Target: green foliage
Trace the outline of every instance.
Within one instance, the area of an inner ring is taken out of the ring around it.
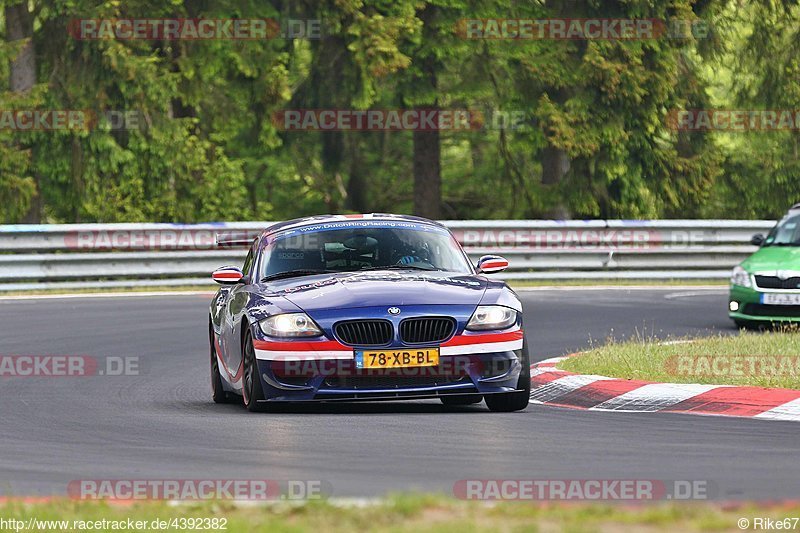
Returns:
[[[627,218],[690,217],[775,217],[800,196],[800,137],[797,132],[708,133],[670,130],[665,119],[674,109],[739,108],[794,109],[800,98],[800,9],[793,0],[722,1],[516,2],[509,0],[329,0],[292,3],[243,0],[212,2],[133,0],[32,0],[38,84],[27,94],[9,92],[9,65],[26,41],[8,42],[6,24],[0,13],[0,109],[76,109],[102,117],[110,111],[135,111],[138,127],[114,130],[104,119],[86,130],[17,132],[0,130],[0,219],[8,223],[39,216],[46,222],[185,221],[279,219],[322,212],[363,211],[410,212],[413,208],[412,132],[283,132],[272,120],[280,109],[391,109],[430,105],[469,111],[485,125],[473,131],[441,132],[442,207],[446,218],[590,217]],[[69,34],[70,22],[83,18],[267,18],[323,21],[321,39],[210,40],[78,40]],[[614,18],[702,20],[712,29],[707,36],[670,39],[606,40],[466,39],[462,31],[464,18]],[[513,128],[502,117],[516,117]]]
[[[764,0],[749,5],[731,6],[726,14],[732,21],[728,33],[730,45],[719,69],[730,83],[728,87],[719,89],[717,97],[722,103],[736,109],[771,110],[797,110],[800,100],[800,6],[794,1],[779,2]],[[724,155],[726,171],[714,192],[714,201],[711,207],[733,212],[745,217],[777,218],[783,214],[787,205],[800,201],[800,126],[796,125],[794,131],[781,131],[738,133],[718,136],[718,142]]]

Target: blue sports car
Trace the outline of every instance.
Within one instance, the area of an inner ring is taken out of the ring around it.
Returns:
[[[279,402],[377,400],[438,398],[446,405],[465,405],[485,401],[491,411],[518,411],[528,406],[530,390],[529,354],[523,331],[521,302],[503,281],[489,280],[484,274],[504,270],[509,263],[500,256],[483,256],[475,267],[447,227],[419,217],[374,214],[323,216],[298,219],[271,226],[250,243],[250,249],[242,267],[229,266],[218,269],[211,277],[221,285],[211,304],[209,325],[211,377],[214,402],[242,401],[249,411],[267,410]],[[237,244],[237,236],[218,236],[219,245]]]

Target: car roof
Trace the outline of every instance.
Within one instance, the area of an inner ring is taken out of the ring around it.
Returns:
[[[790,211],[800,210],[800,203],[798,203],[796,204],[790,208]]]
[[[272,235],[285,230],[333,222],[338,222],[350,220],[393,221],[413,222],[446,228],[443,224],[432,220],[420,217],[408,215],[401,215],[381,213],[372,213],[368,214],[328,215],[312,216],[294,219],[278,223],[269,227],[263,232],[262,236]]]

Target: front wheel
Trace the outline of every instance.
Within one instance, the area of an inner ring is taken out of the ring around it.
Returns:
[[[220,371],[218,355],[216,350],[214,333],[211,325],[209,325],[210,364],[210,373],[212,393],[212,398],[215,403],[219,404],[228,403],[232,403],[234,396],[232,393],[226,391],[224,388]]]
[[[528,406],[530,398],[531,386],[530,365],[527,344],[525,339],[522,350],[521,359],[522,369],[518,380],[517,389],[522,389],[517,391],[507,393],[489,394],[485,395],[485,400],[489,409],[494,412],[510,412],[522,410]]]
[[[247,409],[252,412],[259,412],[265,410],[265,398],[262,387],[251,334],[249,330],[245,334],[243,344],[243,364],[242,387],[242,395],[244,404]]]
[[[210,351],[211,365],[211,375],[212,397],[215,403],[219,404],[228,402],[228,394],[224,389],[222,383],[216,351],[212,344]]]

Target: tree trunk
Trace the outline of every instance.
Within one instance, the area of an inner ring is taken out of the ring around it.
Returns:
[[[435,128],[431,130],[415,130],[413,134],[414,209],[416,215],[432,219],[441,219],[441,176],[440,131]],[[436,94],[438,87],[438,73],[441,68],[440,62],[433,53],[429,52],[416,59],[419,65],[420,73],[417,83],[425,88],[429,88]],[[433,43],[437,37],[436,33],[436,24],[437,10],[435,6],[427,5],[418,15],[423,22],[423,38]],[[431,105],[420,105],[416,107],[420,112],[425,110],[432,111],[438,111],[439,101],[435,98]]]
[[[316,42],[315,61],[311,66],[309,94],[310,98],[305,98],[300,107],[324,109],[347,109],[351,107],[350,96],[346,88],[351,86],[349,76],[353,66],[348,59],[347,43],[342,36],[330,35]],[[321,132],[321,160],[323,176],[322,181],[325,187],[332,186],[328,193],[330,197],[329,205],[341,206],[341,198],[333,198],[336,181],[346,169],[344,165],[346,146],[343,132],[336,130]]]
[[[32,42],[33,30],[33,24],[32,17],[28,10],[27,2],[23,2],[5,7],[5,14],[7,30],[7,41],[11,42],[23,39],[30,39],[24,46],[16,57],[10,63],[10,77],[9,82],[10,90],[14,92],[26,92],[32,88],[36,81],[36,68],[34,47]]]
[[[29,39],[22,48],[16,57],[9,62],[9,87],[12,92],[25,93],[32,89],[36,82],[36,65],[34,45],[32,40],[33,32],[33,18],[29,11],[27,2],[20,3],[6,6],[4,11],[6,22],[7,42]],[[42,201],[40,193],[40,183],[39,176],[34,173],[34,178],[36,189],[30,203],[28,211],[22,218],[21,223],[41,223]]]
[[[541,183],[546,186],[559,184],[566,178],[571,171],[575,172],[574,163],[564,149],[554,146],[549,143],[541,152],[541,158],[542,172]],[[545,0],[545,6],[551,15],[557,18],[562,17],[575,17],[589,15],[583,11],[582,3],[572,0]],[[559,108],[563,108],[572,94],[571,88],[565,87],[557,87],[549,86],[545,81],[545,91]],[[563,201],[550,207],[546,215],[554,218],[567,219],[571,216],[569,208]],[[579,62],[585,53],[586,49],[586,42],[576,42],[576,46],[569,54],[575,62]]]
[[[361,213],[369,211],[375,211],[375,209],[370,209],[368,201],[368,193],[367,189],[368,185],[367,173],[361,153],[361,143],[359,142],[362,134],[352,136],[349,140],[350,150],[350,166],[349,177],[346,189],[346,205],[348,209]]]
[[[571,162],[567,153],[563,150],[549,145],[542,150],[542,156],[541,160],[542,168],[542,183],[545,185],[553,185],[559,183],[571,168]]]
[[[438,130],[427,131],[417,130],[413,134],[413,143],[414,199],[414,211],[416,215],[432,219],[438,219],[441,215],[441,184],[440,161],[440,136]]]

